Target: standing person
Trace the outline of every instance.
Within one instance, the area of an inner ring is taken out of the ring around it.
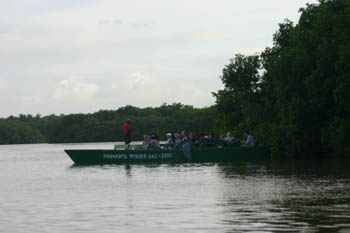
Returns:
[[[129,144],[131,141],[131,122],[129,118],[124,124],[124,130],[125,140],[125,144]]]
[[[250,132],[246,130],[244,133],[244,135],[245,135],[247,139],[246,140],[245,146],[253,146],[251,147],[255,146],[255,142],[253,138],[249,133]]]

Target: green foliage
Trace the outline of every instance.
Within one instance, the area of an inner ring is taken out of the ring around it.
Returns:
[[[44,142],[44,138],[43,137],[38,130],[33,129],[28,125],[25,123],[21,123],[16,121],[8,120],[1,120],[0,123],[0,144],[12,144],[33,143],[39,143]]]
[[[153,108],[139,108],[128,105],[115,110],[102,110],[92,114],[74,114],[57,116],[53,115],[42,117],[38,115],[34,117],[30,115],[21,114],[18,118],[12,116],[7,119],[0,120],[0,144],[23,143],[36,143],[40,142],[59,143],[88,142],[99,142],[124,141],[123,123],[130,118],[132,122],[132,140],[137,141],[143,140],[143,134],[153,135],[157,135],[162,139],[167,132],[179,132],[184,129],[190,132],[203,132],[208,133],[212,131],[216,114],[216,108],[213,106],[200,109],[178,103],[175,103],[170,105],[164,104],[159,107]]]
[[[220,117],[216,122],[216,131],[231,130],[237,134],[245,128],[249,128],[260,142],[270,146],[273,155],[313,156],[321,156],[325,154],[333,154],[342,155],[349,154],[349,138],[346,133],[349,128],[350,120],[349,88],[350,84],[350,0],[323,0],[316,4],[309,4],[302,10],[298,24],[294,25],[291,21],[287,20],[281,24],[274,36],[274,43],[272,48],[268,48],[259,56],[250,56],[236,55],[224,69],[222,79],[225,89],[214,93]]]
[[[259,117],[256,111],[251,111],[251,109],[259,108],[261,86],[261,78],[259,74],[260,64],[259,56],[246,56],[239,54],[237,54],[234,59],[231,59],[229,64],[225,66],[221,79],[225,86],[225,89],[212,94],[216,97],[216,105],[219,113],[220,113],[216,122],[216,126],[217,132],[221,131],[221,133],[225,131],[234,130],[232,126],[240,126],[244,128],[247,125],[255,124]],[[244,117],[248,113],[253,113],[249,119]]]
[[[324,144],[325,147],[336,155],[338,156],[342,156],[342,157],[350,154],[350,146],[349,148],[350,136],[349,132],[350,130],[350,121],[347,119],[335,118],[330,124],[328,128],[324,128],[323,131],[323,141],[328,142]]]

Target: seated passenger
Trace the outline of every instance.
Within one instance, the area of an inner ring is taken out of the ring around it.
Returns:
[[[212,136],[214,135],[210,133],[208,136],[204,136],[204,134],[201,134],[201,138],[198,142],[200,148],[207,147],[214,147],[218,146],[219,141]]]
[[[213,133],[209,133],[206,141],[206,146],[209,147],[217,147],[219,143],[219,140],[215,138],[215,134]]]
[[[143,145],[149,144],[151,140],[151,137],[147,135],[144,135],[143,137],[144,141],[143,139]]]
[[[151,148],[156,149],[160,149],[161,147],[160,148],[159,137],[157,135],[153,135],[151,138],[150,145],[151,143]]]
[[[227,132],[226,135],[226,136],[223,140],[229,144],[231,144],[235,139],[231,134],[231,132]]]
[[[188,137],[191,143],[194,144],[196,142],[197,138],[197,137],[194,133],[190,132]]]
[[[244,133],[244,134],[246,137],[246,144],[245,142],[244,146],[251,146],[251,147],[255,146],[255,142],[253,138],[249,133],[250,132],[246,130]]]
[[[176,148],[180,147],[182,142],[181,137],[179,133],[176,133],[174,134],[175,138],[175,148]]]
[[[186,135],[186,131],[184,129],[181,133],[182,140],[183,142],[188,141],[189,141],[189,139]]]
[[[240,146],[241,144],[240,140],[232,136],[232,135],[229,131],[228,133],[227,131],[226,136],[223,140],[224,144],[224,146]]]
[[[204,133],[200,133],[198,138],[197,138],[193,144],[193,146],[198,147],[200,147],[201,143],[203,142],[205,138],[205,134]]]
[[[167,139],[165,143],[169,149],[170,146],[171,147],[173,147],[175,143],[173,140],[172,134],[171,133],[167,133],[166,135],[166,139]]]

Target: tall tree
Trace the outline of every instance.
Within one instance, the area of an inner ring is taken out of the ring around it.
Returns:
[[[223,77],[227,76],[226,71],[227,67],[240,67],[240,69],[232,69],[231,79],[237,83],[229,82],[224,78],[225,89],[215,94],[219,111],[227,120],[222,121],[226,128],[241,129],[241,125],[252,128],[260,141],[270,146],[273,155],[279,155],[283,154],[304,156],[330,154],[344,155],[350,152],[348,131],[350,126],[349,103],[349,89],[350,33],[350,0],[320,0],[318,4],[309,4],[304,8],[300,10],[301,14],[299,21],[296,25],[287,20],[279,25],[279,29],[273,37],[274,45],[270,48],[266,48],[257,60],[261,60],[262,75],[257,78],[258,82],[251,86],[244,82],[238,82],[242,76],[247,82],[253,76],[251,70],[244,69],[247,65],[247,59],[244,64],[236,57],[223,71]],[[259,116],[259,122],[251,121],[253,115]],[[248,93],[244,97],[245,103],[240,97],[243,93]],[[245,106],[255,106],[247,111]],[[252,92],[253,85],[257,85],[256,90]],[[246,75],[240,75],[240,71],[244,71]],[[217,129],[224,128],[219,125]],[[249,99],[249,93],[253,98]]]

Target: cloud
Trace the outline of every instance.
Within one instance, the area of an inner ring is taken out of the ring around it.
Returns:
[[[35,104],[40,103],[42,102],[42,98],[38,95],[33,95],[31,96],[24,96],[22,100],[23,100],[24,103],[29,104]]]
[[[135,72],[130,75],[129,88],[129,90],[142,89],[146,87],[148,87],[152,86],[153,83],[154,85],[154,81],[149,77],[142,74],[138,72]]]
[[[194,0],[190,1],[181,0],[175,1],[153,0],[146,1],[96,0],[87,1],[37,0],[18,1],[8,0],[0,0],[1,23],[0,28],[0,78],[1,104],[0,115],[26,113],[55,113],[88,112],[106,108],[114,108],[128,104],[139,106],[156,106],[163,103],[181,102],[197,106],[207,106],[215,102],[210,92],[223,87],[219,77],[223,67],[235,53],[251,54],[261,51],[272,43],[272,35],[284,18],[297,19],[299,14],[296,10],[307,2],[317,2],[317,0],[283,1],[273,0],[267,2],[254,0],[236,1],[229,0],[209,1]],[[70,78],[70,73],[84,77],[84,79]]]
[[[0,77],[0,89],[3,89],[7,87],[8,85],[8,81],[4,78]]]
[[[148,21],[130,22],[125,22],[120,19],[111,17],[113,18],[108,18],[101,20],[98,21],[97,25],[100,27],[112,27],[124,25],[125,26],[127,27],[122,28],[120,27],[121,30],[136,29],[141,29],[149,27],[155,23]]]
[[[198,81],[192,80],[188,77],[192,74],[179,75],[183,77],[178,77],[176,73],[169,74],[171,75],[159,71],[157,72],[141,72],[137,71],[129,74],[128,78],[126,79],[124,83],[118,82],[118,84],[113,87],[112,93],[118,93],[118,95],[114,97],[122,106],[128,104],[140,107],[158,106],[164,103],[169,103],[180,102],[186,104],[197,106],[208,106],[213,100],[210,89],[198,85]]]
[[[110,18],[108,19],[100,20],[98,23],[99,26],[111,25],[115,25],[114,26],[123,24],[123,23],[120,19]]]
[[[145,28],[150,26],[154,24],[153,22],[140,22],[136,23],[132,23],[130,24],[131,26],[132,27],[136,29]]]
[[[58,86],[55,90],[53,94],[53,98],[54,100],[75,101],[89,101],[95,96],[99,89],[99,86],[94,83],[88,83],[80,82],[73,80],[69,80],[65,79],[60,81]]]

